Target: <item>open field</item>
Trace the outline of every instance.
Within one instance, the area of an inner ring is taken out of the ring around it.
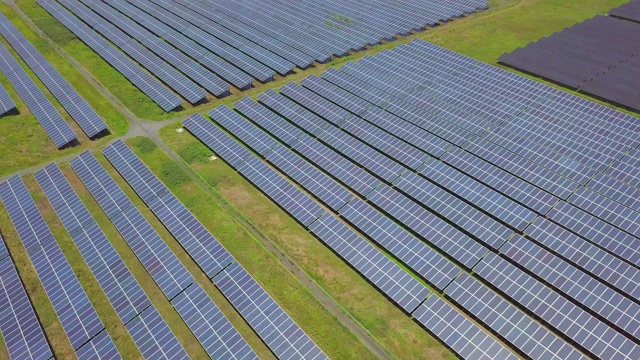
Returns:
[[[8,4],[1,3],[0,9],[29,40],[94,108],[107,122],[111,134],[96,141],[89,140],[79,127],[70,117],[63,108],[5,40],[0,36],[0,41],[13,55],[72,127],[78,136],[81,145],[74,147],[58,150],[49,138],[43,128],[29,111],[4,75],[0,75],[0,81],[7,90],[18,107],[19,114],[0,117],[0,175],[7,175],[28,167],[36,165],[78,152],[82,150],[101,146],[114,137],[123,135],[129,127],[127,119],[93,87],[88,85],[86,80],[78,70],[47,44],[47,42],[29,28]]]

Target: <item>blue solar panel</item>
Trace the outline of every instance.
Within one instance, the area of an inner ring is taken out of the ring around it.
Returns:
[[[169,191],[160,181],[133,152],[122,140],[118,140],[102,150],[104,155],[125,179],[142,199],[147,204],[156,198],[161,196]]]
[[[164,61],[139,43],[131,40],[129,36],[110,23],[105,20],[76,0],[59,0],[63,5],[72,10],[75,15],[89,24],[106,38],[115,44],[124,52],[158,78],[191,103],[194,104],[202,100],[206,97],[206,91]]]
[[[43,93],[4,46],[3,44],[0,48],[0,69],[11,83],[31,112],[42,126],[55,145],[59,148],[63,147],[76,139],[76,135],[68,124]]]
[[[588,358],[526,314],[499,296],[494,292],[466,273],[462,273],[446,290],[446,294],[501,337],[521,351],[530,358],[566,360],[571,359],[588,359]]]
[[[0,308],[4,309],[0,313],[0,333],[3,339],[11,359],[48,359],[54,356],[48,343],[40,323],[12,260],[8,257],[2,255],[3,251],[0,251]],[[4,247],[4,241],[0,236],[0,248],[6,251]]]
[[[640,238],[640,212],[626,207],[590,189],[581,187],[576,192],[572,194],[568,201],[578,207],[633,235],[637,238]]]
[[[542,218],[537,218],[524,232],[532,239],[581,268],[589,272],[596,277],[634,298],[640,301],[640,270],[626,262],[554,223]]]
[[[29,252],[29,256],[58,317],[74,349],[78,349],[97,334],[104,330],[104,326],[68,262],[57,243],[53,241],[44,244],[40,247],[36,248]]]
[[[245,116],[259,125],[266,125],[263,127],[267,128],[267,124],[280,124],[284,121],[282,118],[263,106],[253,101],[246,96],[234,104],[234,108]],[[297,139],[304,136],[304,132],[300,129],[292,126],[285,126],[278,128],[270,125],[270,129],[275,130],[271,133],[281,141],[287,144],[291,144]],[[261,94],[259,97],[261,100],[265,97]],[[237,134],[236,130],[231,132],[235,135]],[[266,94],[266,96],[270,95],[269,90]],[[252,148],[256,149],[253,145]],[[262,154],[259,150],[258,152]]]
[[[304,226],[308,226],[325,213],[321,206],[316,203],[300,190],[281,176],[278,173],[256,157],[251,157],[237,170],[256,186],[288,212]]]
[[[431,295],[413,314],[414,318],[423,326],[443,342],[453,351],[459,356],[464,359],[480,359],[487,360],[491,359],[510,360],[514,360],[518,358],[495,339],[488,335],[478,326],[461,314],[450,305],[435,295]]]
[[[636,314],[640,314],[640,306],[626,297],[594,279],[586,273],[569,264],[545,249],[520,236],[515,236],[499,251],[510,258],[555,288],[560,292],[580,303],[586,308],[599,315],[611,323],[616,325],[630,336],[638,338],[640,334],[640,320]]]
[[[640,189],[631,186],[625,183],[601,173],[598,173],[587,185],[587,187],[612,199],[636,211],[640,211]]]
[[[473,267],[488,250],[488,249],[436,216],[392,188],[384,185],[377,188],[367,196],[367,199],[395,218],[400,222],[427,241],[451,256],[467,268]]]
[[[12,110],[16,108],[16,106],[14,102],[4,87],[4,86],[0,85],[0,116],[1,116]]]
[[[233,167],[237,168],[243,164],[252,154],[245,148],[235,141],[229,138],[223,131],[199,114],[194,114],[188,118],[183,122],[183,126],[197,138],[223,158],[228,163]]]
[[[125,324],[149,306],[151,302],[104,233],[95,221],[62,173],[56,164],[51,164],[35,174],[37,180],[55,211],[72,238],[89,267],[122,321]],[[76,220],[83,219],[82,223]]]
[[[133,205],[127,196],[121,191],[119,187],[105,170],[99,171],[102,166],[91,152],[86,151],[70,161],[71,166],[76,173],[100,205],[109,218],[112,219],[119,215]]]
[[[545,285],[496,255],[491,253],[473,269],[476,273],[515,301],[519,303],[554,328],[561,334],[568,337],[590,354],[599,358],[614,359],[631,359],[640,356],[640,347],[627,338],[579,307],[565,299]]]
[[[210,279],[233,261],[233,257],[195,217],[170,191],[161,197],[154,200],[148,206],[202,269]]]
[[[251,146],[258,154],[265,155],[270,151],[279,145],[279,143],[271,137],[253,127],[248,127],[246,119],[226,106],[222,105],[211,111],[209,115],[212,119],[218,123],[228,131],[243,139],[251,138]],[[242,108],[242,103],[240,105]]]
[[[77,92],[37,50],[4,15],[0,15],[0,32],[21,57],[77,123],[87,135],[88,137],[92,137],[107,129],[107,126],[105,122]]]
[[[90,28],[72,15],[56,3],[51,1],[37,0],[38,4],[62,23],[88,46],[101,56],[105,61],[115,68],[124,76],[149,97],[165,111],[170,111],[180,106],[183,101],[149,74],[144,71],[136,64],[101,37]]]
[[[189,359],[189,356],[164,320],[152,304],[138,316],[125,325],[127,330],[138,347],[142,355],[146,359],[164,359],[168,360],[177,359]]]
[[[122,236],[169,300],[173,298],[195,281],[188,271],[173,252],[137,208],[131,202],[125,194],[91,153],[87,152],[71,161],[72,166],[82,181],[105,212],[113,208],[113,199],[117,198],[123,201],[117,205],[122,207],[123,211],[113,216],[111,220]]]
[[[640,240],[625,232],[570,204],[565,202],[561,202],[547,214],[549,218],[572,231],[584,237],[588,240],[617,255],[635,265],[640,265]]]
[[[258,359],[258,357],[242,337],[216,305],[206,293],[199,284],[195,283],[171,301],[172,304],[200,342],[207,353],[213,359]]]
[[[371,238],[412,269],[424,279],[439,289],[443,289],[461,271],[458,267],[405,230],[399,225],[388,218],[360,199],[355,199],[340,210],[340,215]]]
[[[276,355],[279,359],[327,359],[326,355],[316,345],[246,271],[237,261],[231,265],[213,279],[216,285],[236,309]]]
[[[117,349],[110,336],[106,331],[101,331],[97,336],[77,350],[76,354],[79,360],[86,360],[109,359],[117,360],[122,358]]]

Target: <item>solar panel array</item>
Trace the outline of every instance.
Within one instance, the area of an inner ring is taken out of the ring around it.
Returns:
[[[257,96],[258,102],[245,97],[234,105],[235,111],[223,105],[209,114],[218,126],[195,114],[182,125],[306,227],[323,229],[323,233],[339,233],[344,224],[331,215],[337,214],[403,263],[413,273],[440,289],[455,306],[432,295],[415,310],[407,308],[376,282],[372,282],[463,358],[502,356],[502,346],[482,355],[492,345],[482,344],[488,336],[462,341],[470,328],[461,312],[471,314],[482,326],[482,330],[497,336],[523,357],[575,359],[588,357],[630,359],[638,356],[640,297],[638,206],[635,197],[640,189],[639,119],[422,41],[417,40],[309,78]],[[362,261],[377,258],[373,255],[360,255],[347,261]],[[305,193],[283,178],[283,174],[304,189]]]
[[[330,0],[319,2],[305,1],[293,4],[284,1],[266,2],[235,1],[231,2],[213,1],[198,2],[179,0],[111,0],[107,1],[85,0],[61,0],[57,2],[37,2],[128,78],[133,75],[132,81],[166,111],[179,106],[164,94],[169,89],[149,84],[140,67],[129,65],[129,58],[133,59],[186,100],[193,104],[202,101],[204,90],[218,97],[229,96],[231,85],[243,91],[253,86],[254,81],[271,82],[276,74],[283,76],[292,72],[296,67],[306,69],[315,62],[325,63],[335,56],[345,56],[351,51],[363,50],[365,46],[379,44],[381,40],[392,41],[398,36],[403,36],[488,7],[487,0],[457,0],[444,4],[431,0],[415,2],[402,1],[390,4],[380,1],[365,5],[357,1],[337,2]],[[120,49],[121,53],[104,40],[109,41]]]
[[[31,302],[21,281],[16,268],[6,248],[4,241],[0,235],[0,308],[4,310],[0,314],[0,331],[10,358],[15,359],[49,359],[54,356],[45,336],[40,322],[37,317]]]
[[[6,113],[11,111],[17,107],[4,87],[4,86],[0,85],[0,116],[6,114]]]
[[[609,15],[612,16],[627,20],[635,21],[636,22],[640,22],[640,1],[636,0],[632,0],[627,3],[620,6],[609,11]]]
[[[184,126],[224,159],[228,159],[229,163],[295,218],[310,229],[313,233],[407,312],[418,314],[428,310],[422,302],[432,293],[403,270],[337,218],[318,207],[309,196],[303,193],[232,138],[201,116],[196,114],[184,121]],[[430,320],[428,315],[416,317],[427,329],[446,343],[459,354],[471,353],[478,355],[466,341],[471,338],[487,347],[486,354],[482,358],[515,358],[508,350],[459,313],[451,313],[457,315],[454,327],[448,325],[453,322],[450,316],[441,317]],[[223,119],[225,113],[230,116],[229,109],[224,106],[212,111],[212,118]],[[438,270],[445,272],[447,265],[439,264],[444,266]],[[443,302],[443,307],[450,308],[449,304]],[[445,286],[446,280],[439,284]],[[457,272],[453,266],[452,273]],[[431,296],[428,300],[437,297]]]
[[[51,164],[36,173],[35,177],[49,201],[100,285],[143,356],[148,359],[161,359],[188,358],[186,352],[168,326],[152,305],[151,301],[90,213],[55,163]]]
[[[0,32],[19,55],[32,70],[78,124],[88,137],[93,137],[107,129],[106,123],[61,75],[5,16],[0,14]]]
[[[277,356],[284,358],[311,358],[316,359],[327,358],[317,346],[267,293],[233,258],[211,234],[142,162],[124,142],[117,141],[102,151],[107,158],[191,256]],[[197,303],[203,301],[198,299],[204,296],[194,289],[185,291],[192,298],[179,301],[183,303],[189,301]],[[256,356],[248,347],[239,347],[235,356],[239,358]]]
[[[5,47],[0,44],[0,69],[10,82],[18,94],[22,99],[57,147],[61,148],[76,139],[76,135],[69,125],[19,64]]]
[[[574,26],[501,56],[499,61],[504,64],[529,73],[554,81],[570,88],[636,111],[640,109],[640,84],[638,77],[640,66],[637,56],[640,52],[640,48],[636,40],[640,35],[640,24],[622,19],[628,11],[630,17],[640,9],[640,3],[634,2],[613,10],[621,17],[605,16],[599,15]]]
[[[139,89],[148,96],[165,111],[170,111],[181,106],[182,100],[161,83],[114,47],[110,43],[95,32],[89,27],[55,2],[41,0],[37,0],[37,3],[72,32],[88,46],[99,55]]]
[[[20,177],[16,175],[0,185],[0,198],[4,204],[23,244],[68,338],[71,344],[79,358],[103,357],[120,358],[113,342],[76,276],[53,235],[44,220],[34,201]],[[91,345],[99,334],[103,334],[100,347],[95,347]],[[87,357],[82,356],[87,353]]]
[[[105,212],[168,299],[193,333],[210,357],[219,354],[224,354],[223,358],[256,358],[255,354],[233,326],[221,312],[211,298],[206,295],[186,268],[108,173],[91,152],[85,152],[71,161],[71,166],[92,195]],[[151,324],[157,323],[153,315],[148,315],[140,321]],[[130,325],[133,332],[143,324]],[[163,334],[155,334],[159,337]]]

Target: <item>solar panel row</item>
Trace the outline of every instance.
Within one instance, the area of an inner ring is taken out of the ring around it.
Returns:
[[[58,148],[62,148],[69,143],[76,140],[76,135],[72,129],[43,93],[14,58],[3,44],[0,48],[0,69],[11,83],[18,94],[22,99],[38,121],[42,126],[47,134]]]
[[[90,138],[95,136],[107,129],[107,125],[104,121],[95,111],[60,74],[6,17],[0,14],[0,32],[19,55],[38,77],[71,116],[76,121],[80,127]]]
[[[446,260],[427,246],[369,205],[359,200],[350,201],[353,195],[334,180],[329,177],[284,146],[277,147],[273,150],[261,145],[262,141],[275,142],[271,137],[229,109],[223,107],[212,113],[212,117],[225,125],[228,130],[234,129],[243,131],[232,131],[237,137],[273,164],[292,179],[300,184],[317,198],[330,206],[375,241],[384,247],[423,277],[424,279],[442,289],[451,281],[459,271],[457,267]],[[199,116],[195,116],[199,121],[194,119],[184,123],[191,127],[191,122],[202,122]],[[252,101],[245,101],[249,106],[260,107]],[[237,105],[241,107],[242,99]]]
[[[568,87],[635,110],[640,109],[639,92],[637,77],[640,65],[635,57],[640,51],[635,39],[640,35],[640,27],[637,23],[639,6],[636,1],[612,10],[612,16],[597,16],[509,53],[503,54],[499,60],[507,65],[556,82]],[[636,22],[626,21],[627,18]]]
[[[215,303],[201,291],[196,290],[199,286],[189,272],[113,179],[91,152],[86,152],[71,160],[71,166],[92,195],[107,214],[110,214],[110,219],[155,281],[189,327],[209,356],[230,353],[229,357],[236,356],[236,350],[241,357],[255,357],[246,354],[253,353],[226,318],[220,319],[218,315],[221,314]],[[210,310],[204,313],[195,305],[206,307]],[[153,315],[144,321],[154,322]]]
[[[102,230],[82,202],[56,164],[51,164],[35,174],[36,179],[76,245],[118,315],[129,331],[135,343],[145,358],[159,359],[188,358],[186,352],[159,314],[151,315],[155,311],[150,300]],[[156,328],[165,329],[165,333],[158,333]],[[144,326],[149,320],[155,326]]]
[[[10,358],[15,359],[49,359],[54,356],[36,314],[15,266],[7,251],[4,241],[0,235],[0,308],[4,310],[0,311],[0,331]]]
[[[101,37],[89,27],[80,21],[67,11],[55,2],[41,0],[37,0],[38,4],[64,25],[87,45],[149,97],[165,111],[170,111],[180,106],[182,102],[176,95],[149,74],[145,72],[136,64],[116,49],[107,41]]]
[[[528,356],[545,347],[559,358],[582,356],[563,341],[568,341],[590,356],[620,357],[635,356],[637,336],[638,257],[635,200],[638,154],[637,119],[424,42],[417,41],[371,58],[302,81],[302,85],[288,84],[278,93],[271,91],[259,96],[260,104],[245,98],[234,107],[251,122],[225,106],[209,114],[219,124],[334,210],[341,211],[352,194],[340,192],[335,180],[366,199],[414,233],[462,264],[488,272],[480,277],[502,294],[492,294],[519,314],[524,310],[531,317],[517,326],[534,323],[540,337],[534,342],[514,342],[513,334],[487,316],[482,323]],[[258,164],[247,150],[230,139],[215,126],[191,119],[184,125],[211,147],[218,146],[235,169],[258,168],[265,172],[272,169]],[[430,227],[423,227],[426,212],[420,201],[435,209],[446,223],[452,223],[493,248],[490,252],[475,241],[438,243]],[[503,238],[487,223],[466,213],[476,226],[465,225],[465,207],[510,229]],[[569,326],[576,319],[589,324],[591,340]],[[478,311],[479,298],[460,305],[472,314]],[[529,297],[552,303],[541,313]],[[298,210],[307,223],[316,216],[313,212]],[[252,124],[253,123],[280,141],[275,141]],[[531,295],[522,295],[524,281]],[[512,313],[505,312],[494,315],[510,318]],[[494,279],[504,272],[504,283]],[[380,183],[393,182],[397,190]],[[295,208],[297,200],[285,205]],[[482,294],[491,291],[483,285]],[[353,200],[348,204],[366,203]]]
[[[5,114],[17,108],[4,86],[0,85],[0,116]]]
[[[275,353],[287,357],[295,358],[301,355],[316,359],[325,356],[315,344],[249,275],[235,262],[233,258],[222,246],[187,209],[122,141],[117,141],[102,151],[107,158],[148,205],[213,281],[271,349]],[[225,279],[247,285],[240,295],[235,290],[230,290],[215,279]],[[256,311],[266,313],[259,321],[253,319]],[[275,339],[272,335],[274,331],[282,332],[282,336]],[[245,350],[241,350],[236,356],[243,357]],[[234,272],[230,268],[241,268]],[[253,305],[247,305],[248,300]],[[254,299],[261,298],[260,302]],[[246,288],[251,287],[251,291]]]
[[[61,0],[60,3],[72,11],[80,19],[84,21],[110,41],[121,49],[125,53],[159,79],[192,104],[202,101],[206,96],[206,91],[169,64],[149,50],[137,42],[113,25],[93,12],[80,2],[73,0]]]
[[[199,115],[194,115],[183,122],[185,127],[224,159],[228,159],[244,175],[295,217],[301,200],[287,200],[285,195],[277,192],[290,194],[289,199],[297,197],[292,192],[300,192],[296,188],[261,186],[266,181],[261,179],[279,175],[214,125]],[[357,235],[335,217],[326,213],[310,225],[310,230],[354,267],[375,284],[392,299],[409,312],[421,303],[406,296],[406,290],[398,292],[398,286],[392,282],[380,283],[380,275],[376,275],[376,266],[367,263],[384,263],[388,261],[382,253],[375,251],[362,251],[367,248]],[[481,358],[508,358],[513,355],[479,328],[466,319],[446,303],[442,302],[439,306],[449,308],[452,312],[445,317],[428,320],[428,315],[421,315],[426,311],[431,311],[422,304],[416,311],[416,318],[426,327],[453,348],[459,354],[472,356],[480,354],[474,350],[474,344],[483,344],[487,348],[485,353]],[[345,206],[351,217],[364,228],[376,228],[371,233],[380,232],[379,240],[388,236],[387,230],[399,237],[396,247],[403,240],[419,249],[421,248],[409,234],[399,235],[402,231],[393,222],[385,222],[382,215],[366,213],[358,213],[367,209],[352,202]],[[427,255],[432,254],[432,269],[427,270],[428,277],[443,288],[458,271],[455,266],[449,268],[446,261],[438,263],[438,255],[427,251]],[[235,115],[228,108],[220,107],[212,112],[211,116],[216,119],[225,118],[224,122],[230,123]],[[416,267],[425,261],[406,247],[402,250],[397,250],[402,258],[402,251],[408,253],[404,259],[414,259],[406,261]],[[408,275],[405,271],[395,272],[396,284],[404,284]],[[249,124],[235,123],[235,127],[250,131]],[[419,299],[423,299],[430,293],[423,287]],[[266,154],[270,156],[284,147],[280,146]],[[396,266],[386,265],[382,268],[390,269]],[[246,169],[260,169],[248,173]],[[251,139],[259,139],[260,135]],[[452,316],[456,321],[450,321]]]
[[[609,11],[609,15],[632,21],[640,22],[640,1],[632,0],[627,3],[620,6]]]
[[[80,357],[89,342],[100,333],[106,334],[98,355],[115,354],[119,356],[114,344],[109,335],[105,333],[105,328],[99,317],[53,235],[49,229],[35,203],[22,180],[19,176],[14,176],[0,185],[0,198],[4,204],[36,271],[72,346]]]

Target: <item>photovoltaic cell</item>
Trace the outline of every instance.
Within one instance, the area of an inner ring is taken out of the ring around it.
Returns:
[[[118,140],[101,151],[105,156],[131,186],[146,204],[150,203],[154,199],[164,194],[169,190],[160,181],[133,152],[122,140]]]
[[[0,313],[0,331],[10,358],[15,359],[48,359],[54,357],[43,330],[12,260],[8,256],[3,256],[0,249],[0,308],[4,309]],[[4,241],[0,236],[0,248],[4,248]]]
[[[190,359],[185,350],[154,306],[152,304],[138,316],[125,325],[127,330],[138,347],[142,355],[146,359],[161,359],[165,360],[178,359]]]
[[[43,93],[4,46],[0,46],[0,69],[11,83],[31,112],[42,126],[57,148],[62,148],[70,142],[76,140],[76,135],[68,124]]]
[[[466,273],[462,273],[446,290],[446,294],[501,337],[531,358],[564,360],[569,359],[589,359],[570,345],[523,312]]]
[[[104,121],[95,111],[77,92],[19,31],[4,15],[0,15],[0,32],[43,83],[51,92],[87,135],[88,137],[92,137],[105,130],[108,127]]]
[[[450,305],[435,295],[431,295],[413,314],[415,319],[430,332],[440,339],[459,356],[464,359],[479,359],[490,360],[488,359],[514,360],[518,358],[495,339],[488,335],[483,330],[457,311]]]
[[[239,263],[235,262],[214,278],[214,283],[237,310],[276,355],[279,359],[327,359],[327,357],[317,346],[247,272]]]
[[[117,349],[110,336],[106,331],[103,331],[76,351],[79,360],[108,359],[112,359],[116,360],[122,358]]]
[[[0,85],[0,116],[1,116],[12,110],[16,108],[16,106],[14,102],[11,98],[4,86]]]
[[[172,300],[171,303],[192,331],[194,335],[200,342],[207,353],[213,359],[258,359],[257,356],[238,332],[202,288],[199,284],[195,283]]]

